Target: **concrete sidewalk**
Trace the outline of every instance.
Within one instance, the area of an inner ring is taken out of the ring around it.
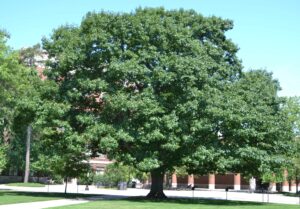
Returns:
[[[62,206],[78,204],[82,203],[86,203],[89,201],[85,200],[80,200],[66,199],[62,199],[60,200],[56,200],[44,201],[25,203],[14,204],[4,205],[0,205],[0,209],[41,209],[45,208]]]

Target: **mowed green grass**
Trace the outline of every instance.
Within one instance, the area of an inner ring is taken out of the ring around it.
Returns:
[[[83,204],[59,207],[55,207],[55,209],[116,209],[300,209],[299,205],[293,205],[271,204],[256,203],[248,202],[233,201],[211,200],[203,200],[181,199],[171,199],[160,201],[141,200],[139,199],[133,200],[135,199],[130,199],[126,200],[103,200],[95,201]]]
[[[10,186],[25,187],[45,187],[45,185],[43,184],[37,183],[33,183],[29,182],[31,183],[9,183],[5,185]]]
[[[50,200],[61,199],[61,197],[57,196],[38,193],[20,192],[1,191],[0,192],[0,205],[8,204],[23,203],[28,202],[45,201]]]

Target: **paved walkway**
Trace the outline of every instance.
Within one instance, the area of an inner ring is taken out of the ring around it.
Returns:
[[[201,190],[192,191],[190,190],[183,191],[169,190],[165,190],[165,194],[169,197],[199,198],[213,199],[246,201],[261,202],[277,203],[288,204],[299,204],[300,202],[299,197],[291,197],[285,196],[281,194],[263,194],[255,193],[241,192],[231,191],[227,193],[223,190],[207,190],[203,189]],[[70,185],[68,188],[68,193],[75,193],[88,194],[103,195],[101,196],[97,196],[94,198],[89,198],[85,201],[99,199],[115,199],[124,198],[132,196],[146,196],[149,192],[149,190],[143,189],[131,189],[123,190],[103,189],[99,189],[93,186],[89,186],[89,191],[85,191],[85,186]],[[10,189],[14,191],[20,191],[43,192],[64,192],[64,185],[55,185],[47,186],[42,188],[24,187],[15,187],[0,185],[0,189]],[[82,202],[76,200],[61,200],[57,202],[65,205],[69,204],[77,204]],[[4,206],[0,206],[0,209],[8,209],[13,207],[9,207]],[[52,205],[49,205],[44,202],[39,203],[45,205],[48,207],[52,207]],[[15,207],[16,208],[25,209],[25,206]],[[28,208],[34,209],[34,207],[30,207]],[[26,205],[27,203],[21,204]],[[44,208],[42,207],[36,207],[39,208]],[[51,202],[53,201],[47,201],[47,202]],[[55,204],[55,201],[52,203]]]
[[[60,200],[56,200],[44,201],[25,203],[14,204],[4,205],[0,205],[0,209],[41,209],[45,208],[63,206],[67,205],[71,205],[83,203],[89,202],[86,200],[78,200],[62,199]]]

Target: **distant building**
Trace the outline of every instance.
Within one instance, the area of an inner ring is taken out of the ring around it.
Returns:
[[[105,156],[107,155],[101,155],[101,153],[98,157],[92,158],[89,160],[89,163],[91,167],[96,174],[103,174],[107,165],[113,163],[113,161],[111,161]]]

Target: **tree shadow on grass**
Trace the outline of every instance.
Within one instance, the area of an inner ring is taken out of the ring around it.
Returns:
[[[103,196],[104,195],[86,194],[68,193],[67,194],[61,193],[54,193],[38,192],[34,192],[10,191],[5,190],[7,191],[2,190],[1,192],[0,190],[0,197],[3,196],[20,196],[37,197],[45,197],[62,198],[66,198],[71,199],[82,198],[99,197],[99,198]]]
[[[182,204],[186,205],[188,204],[207,205],[211,205],[230,206],[254,206],[265,205],[266,203],[253,202],[237,201],[226,200],[210,199],[204,199],[194,198],[196,199],[188,198],[172,198],[156,200],[143,198],[144,197],[132,197],[125,199],[131,202],[135,202],[144,203],[148,202],[167,203]]]
[[[300,197],[300,191],[298,194],[296,193],[282,192],[281,194],[285,196],[294,197]]]
[[[194,204],[201,205],[205,205],[236,206],[259,206],[268,204],[272,204],[270,203],[250,202],[242,201],[222,200],[210,198],[212,199],[188,198],[178,198],[156,199],[149,199],[145,197],[127,197],[115,195],[92,194],[88,194],[66,193],[68,194],[60,193],[33,192],[9,191],[5,191],[1,190],[0,193],[0,199],[2,195],[3,196],[17,196],[40,197],[64,198],[71,199],[83,199],[93,201],[109,200],[118,201],[126,201],[138,203],[168,203],[190,205]]]

